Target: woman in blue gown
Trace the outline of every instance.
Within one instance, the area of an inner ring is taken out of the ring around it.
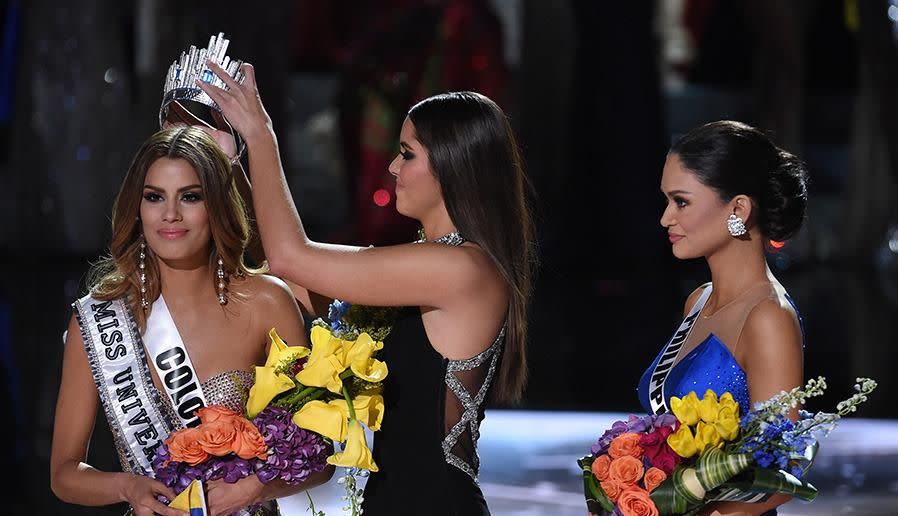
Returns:
[[[694,390],[700,398],[708,388],[718,393],[730,391],[744,413],[756,402],[765,400],[777,393],[803,384],[803,332],[796,306],[766,264],[766,249],[769,242],[782,242],[796,233],[804,220],[807,198],[807,174],[803,163],[793,155],[777,147],[763,132],[739,122],[717,121],[695,128],[678,140],[668,152],[660,187],[668,203],[660,221],[667,230],[674,255],[679,259],[704,258],[709,265],[712,281],[696,289],[685,302],[683,322],[643,375],[638,386],[639,401],[649,413],[667,412],[671,396],[682,397]],[[789,500],[780,494],[762,503],[717,503],[703,514],[725,515],[775,513],[774,508]]]

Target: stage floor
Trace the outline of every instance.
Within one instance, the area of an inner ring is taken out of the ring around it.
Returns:
[[[582,482],[576,459],[586,453],[602,431],[617,420],[626,418],[626,414],[610,413],[503,410],[489,412],[481,428],[480,452],[482,464],[480,482],[492,513],[497,516],[529,516],[533,515],[584,516],[586,511],[582,493]],[[779,508],[780,516],[831,515],[894,515],[898,513],[898,421],[847,418],[822,443],[816,462],[808,478],[821,492],[813,504],[794,501]],[[342,514],[341,487],[334,482],[310,491],[317,508],[329,515]],[[281,501],[284,516],[308,515],[308,500],[304,493]]]

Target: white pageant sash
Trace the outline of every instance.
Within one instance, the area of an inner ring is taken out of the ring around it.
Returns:
[[[86,296],[73,304],[94,379],[111,430],[119,442],[125,447],[122,465],[135,473],[147,476],[154,476],[151,464],[157,448],[173,429],[164,415],[158,391],[154,388],[137,326],[128,307],[121,299],[102,301]]]
[[[692,330],[695,322],[711,293],[712,287],[708,286],[702,293],[665,348],[655,367],[649,382],[649,401],[653,414],[661,414],[669,410],[666,403],[665,384],[667,378],[682,347]]]
[[[144,336],[144,342],[161,381],[178,416],[185,427],[197,426],[200,422],[194,411],[207,405],[199,380],[177,328],[161,294],[153,304]]]

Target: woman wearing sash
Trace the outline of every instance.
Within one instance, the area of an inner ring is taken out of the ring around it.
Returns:
[[[159,131],[143,144],[125,177],[113,209],[110,254],[94,271],[90,294],[74,303],[75,311],[67,332],[61,384],[57,403],[51,459],[51,488],[60,499],[73,504],[96,506],[127,502],[135,515],[180,514],[156,500],[159,494],[172,499],[176,494],[152,477],[151,463],[155,448],[175,429],[194,425],[196,408],[219,404],[242,413],[254,366],[266,360],[269,328],[275,327],[290,344],[307,344],[302,319],[292,294],[282,281],[247,267],[242,260],[249,233],[245,207],[237,191],[227,157],[209,135],[197,128],[179,127]],[[277,513],[273,499],[325,482],[334,471],[329,467],[295,488],[281,485],[276,481],[264,485],[253,475],[231,484],[216,480],[205,485],[210,514],[230,514],[255,503],[264,503],[265,514]],[[102,472],[85,463],[96,414],[101,404],[111,428],[123,472]]]
[[[363,507],[366,515],[406,514],[473,515],[490,513],[477,482],[479,463],[476,447],[487,398],[506,403],[518,399],[526,375],[525,350],[527,304],[531,288],[533,235],[525,199],[526,184],[514,135],[502,110],[490,99],[472,92],[449,93],[427,98],[410,109],[401,130],[396,157],[388,168],[396,179],[395,196],[397,211],[422,223],[424,237],[417,243],[380,247],[351,247],[312,242],[306,234],[285,181],[274,131],[258,95],[252,67],[244,64],[246,79],[241,85],[213,66],[229,89],[202,86],[247,143],[253,197],[264,249],[273,273],[322,295],[364,305],[402,307],[379,356],[390,366],[384,393],[386,416],[374,442],[374,459],[380,470],[367,479]]]
[[[670,396],[682,397],[693,390],[701,398],[707,389],[732,393],[743,414],[756,402],[763,401],[780,391],[803,385],[803,332],[798,312],[791,298],[766,265],[767,242],[782,242],[798,232],[805,216],[807,175],[803,164],[793,155],[777,147],[763,132],[739,122],[719,121],[700,126],[681,137],[668,152],[660,187],[668,203],[660,221],[667,230],[674,256],[681,259],[704,258],[709,265],[712,281],[696,289],[686,300],[683,323],[643,375],[638,386],[639,401],[650,414],[668,411]],[[718,503],[707,514],[761,514],[789,500],[780,494],[763,503]]]

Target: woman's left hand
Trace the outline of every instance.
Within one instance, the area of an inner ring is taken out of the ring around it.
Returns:
[[[250,146],[257,138],[269,137],[273,132],[271,120],[262,103],[257,86],[253,66],[248,63],[244,63],[241,69],[245,77],[242,83],[238,83],[224,70],[213,62],[207,62],[209,69],[219,77],[226,85],[227,89],[220,88],[198,80],[197,85],[213,100],[217,103],[226,119]]]
[[[216,480],[207,483],[206,488],[208,507],[211,516],[228,515],[240,509],[256,503],[262,503],[261,495],[264,486],[254,474],[232,483],[227,483],[223,480]]]

